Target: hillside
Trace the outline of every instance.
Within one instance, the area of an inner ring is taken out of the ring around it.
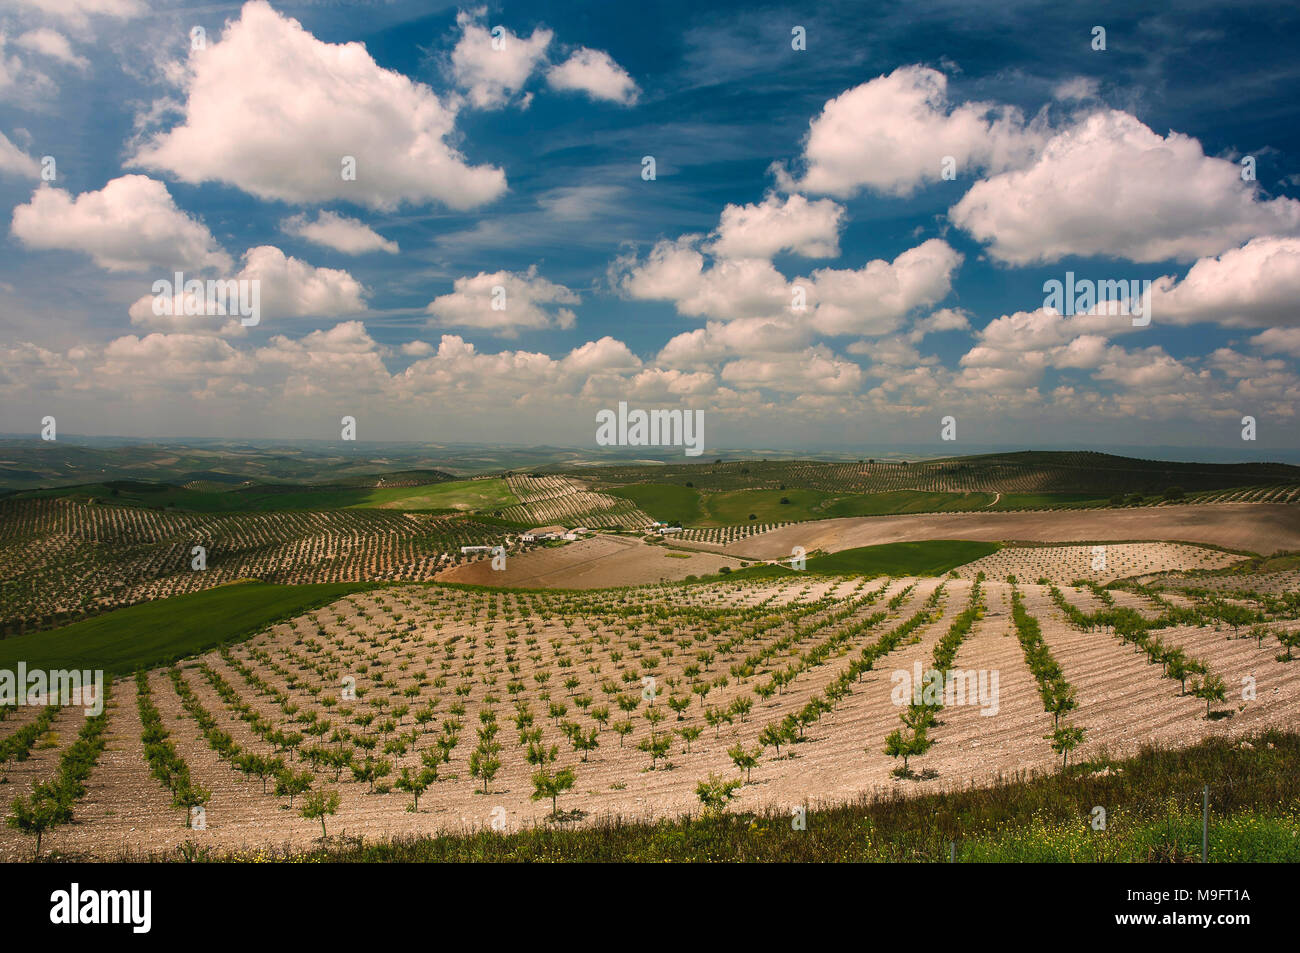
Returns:
[[[1300,486],[1300,466],[1274,463],[1211,464],[1143,460],[1086,451],[1071,452],[1030,451],[917,462],[889,462],[866,459],[855,464],[806,461],[741,461],[653,466],[611,466],[585,472],[596,484],[612,486],[647,483],[693,484],[696,489],[711,491],[745,489],[808,489],[842,493],[873,493],[908,490],[935,493],[1082,494],[1104,499],[1115,493],[1153,495],[1175,486],[1188,493],[1223,490],[1237,487]]]
[[[500,525],[469,518],[370,509],[311,512],[236,513],[184,513],[63,499],[19,500],[0,500],[0,632],[9,633],[53,625],[112,608],[197,591],[246,578],[289,584],[431,579],[436,572],[464,561],[460,546],[502,543],[506,532]],[[206,568],[199,572],[192,568],[193,546],[206,549]]]

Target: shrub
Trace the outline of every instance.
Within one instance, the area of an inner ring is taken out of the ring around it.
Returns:
[[[725,812],[727,804],[735,797],[737,790],[743,785],[740,779],[724,779],[711,773],[708,779],[701,781],[697,784],[696,793],[706,815],[716,815]]]

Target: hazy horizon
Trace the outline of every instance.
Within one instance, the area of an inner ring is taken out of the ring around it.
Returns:
[[[60,434],[58,440],[65,445],[99,449],[123,449],[154,446],[191,447],[196,449],[247,446],[265,450],[286,449],[328,450],[362,455],[372,453],[410,453],[433,450],[451,454],[495,451],[536,455],[540,466],[545,464],[547,455],[572,455],[589,459],[572,462],[575,467],[638,462],[653,464],[710,464],[716,459],[798,459],[836,461],[854,461],[867,458],[924,460],[954,457],[1040,452],[1047,453],[1091,452],[1163,462],[1212,463],[1300,463],[1300,448],[1195,448],[1171,446],[1139,446],[1062,444],[1016,445],[964,445],[954,449],[951,444],[891,444],[877,443],[843,446],[755,446],[713,447],[703,457],[686,457],[676,448],[636,447],[599,447],[542,443],[450,441],[398,441],[289,438],[206,437],[190,435],[168,435],[156,436]],[[26,444],[52,446],[29,435],[0,432],[0,446],[22,446]]]

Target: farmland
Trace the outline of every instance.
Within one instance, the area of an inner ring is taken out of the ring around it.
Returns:
[[[1091,452],[1054,452],[1034,451],[911,462],[865,460],[854,463],[755,460],[639,467],[612,465],[599,468],[592,477],[603,485],[638,484],[650,482],[693,486],[706,491],[757,489],[805,488],[832,493],[872,493],[914,491],[935,493],[1074,494],[1074,503],[1086,500],[1105,501],[1115,494],[1143,496],[1144,501],[1158,502],[1167,489],[1177,488],[1186,493],[1220,493],[1263,498],[1266,492],[1294,500],[1300,487],[1300,467],[1283,464],[1201,464],[1143,460]]]
[[[126,675],[142,667],[152,667],[255,634],[277,619],[298,615],[317,604],[334,601],[342,595],[372,587],[372,583],[332,583],[313,585],[279,586],[251,581],[224,585],[194,593],[126,607],[51,631],[0,640],[0,668],[12,669],[21,661],[32,667],[101,669],[110,674]]]
[[[1067,554],[1045,558],[1041,581],[788,573],[778,578],[574,592],[409,586],[355,592],[193,658],[116,681],[110,695],[103,753],[72,808],[73,820],[45,832],[42,849],[95,856],[173,850],[189,843],[232,852],[253,841],[311,849],[323,824],[300,813],[311,791],[338,795],[338,806],[323,819],[327,833],[380,839],[393,835],[471,834],[501,819],[507,832],[624,820],[669,820],[700,809],[697,787],[711,777],[741,780],[730,794],[732,811],[788,813],[792,805],[827,811],[864,797],[953,791],[1025,770],[1051,776],[1062,762],[1052,740],[1054,725],[1080,729],[1066,753],[1071,765],[1138,754],[1142,742],[1174,747],[1219,738],[1229,743],[1289,724],[1300,695],[1300,666],[1285,660],[1285,644],[1300,627],[1300,605],[1260,596],[1247,607],[1210,595],[1167,596],[1139,586],[1098,590],[1066,580],[1073,568]],[[926,721],[926,749],[904,766],[886,743],[901,718],[890,674],[930,663],[1001,673],[995,712],[987,704],[944,705]],[[78,735],[86,716],[64,707],[37,730],[55,744],[20,743],[1,769],[16,795],[55,774],[62,746]],[[169,782],[153,778],[144,745],[147,723],[171,745]],[[0,851],[13,860],[32,851],[32,841],[11,830],[0,837]],[[32,722],[36,710],[20,707],[3,724],[10,736]],[[1214,693],[1213,685],[1239,686],[1246,675],[1255,681],[1254,697]],[[558,823],[538,784],[558,776]],[[187,806],[202,806],[203,830],[186,828]]]
[[[505,835],[488,830],[464,834],[418,835],[398,834],[382,839],[343,838],[301,849],[196,849],[196,856],[213,863],[276,859],[337,862],[806,862],[1118,862],[1185,861],[1200,857],[1202,787],[1229,776],[1237,782],[1215,797],[1206,856],[1210,862],[1254,860],[1295,863],[1300,857],[1291,834],[1299,823],[1296,763],[1300,760],[1300,735],[1274,732],[1236,742],[1217,738],[1179,749],[1146,748],[1131,759],[1096,758],[1085,770],[932,795],[910,796],[895,789],[861,796],[854,802],[807,812],[807,829],[796,829],[784,811],[729,813],[707,818],[687,817],[644,823],[608,818],[584,827],[538,826]],[[1102,803],[1129,806],[1108,820],[1107,831],[1092,831],[1078,821]],[[178,861],[177,851],[122,851],[123,860]]]
[[[503,543],[506,532],[501,525],[471,519],[373,509],[205,514],[53,499],[18,500],[0,500],[0,626],[10,633],[51,626],[116,607],[183,594],[250,577],[283,584],[431,579],[440,570],[463,561],[459,546]],[[206,565],[201,571],[194,568],[194,546],[204,548]]]
[[[249,849],[343,859],[451,856],[593,858],[621,843],[638,856],[686,859],[710,849],[749,859],[765,856],[729,819],[774,831],[796,808],[830,826],[905,819],[892,833],[839,843],[813,837],[790,856],[924,859],[959,835],[963,859],[1145,859],[1153,851],[1179,851],[1191,815],[1161,813],[1159,798],[1197,773],[1169,761],[1194,746],[1255,771],[1275,800],[1224,804],[1221,855],[1275,859],[1251,832],[1286,826],[1299,810],[1286,764],[1265,763],[1257,745],[1293,754],[1295,712],[1300,690],[1300,603],[1295,598],[1300,507],[1290,502],[1294,473],[1267,466],[1152,468],[1119,459],[1001,457],[925,464],[746,462],[564,471],[500,470],[466,479],[432,467],[316,484],[121,481],[21,490],[0,501],[0,666],[103,668],[113,681],[102,717],[73,705],[0,707],[0,778],[9,825],[0,832],[0,858],[45,857],[242,858]],[[1107,839],[1078,840],[1071,786],[1139,783],[1108,779],[1115,765],[1152,774]],[[899,677],[927,671],[961,675],[962,694],[897,693]],[[1035,824],[1009,829],[986,792],[1044,808]],[[523,540],[526,527],[588,527],[576,540]],[[923,804],[948,804],[944,832],[924,822]],[[665,539],[646,529],[654,518],[686,527]],[[501,546],[503,566],[460,546]],[[1146,494],[1176,476],[1182,493]],[[794,546],[806,549],[806,569],[789,565]]]

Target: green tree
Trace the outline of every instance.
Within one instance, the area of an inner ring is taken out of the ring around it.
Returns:
[[[1211,707],[1213,702],[1222,702],[1226,696],[1226,686],[1222,678],[1216,674],[1206,674],[1201,678],[1194,680],[1192,694],[1206,702],[1207,706],[1207,719],[1211,718]]]
[[[638,749],[649,754],[652,759],[651,770],[655,770],[658,760],[665,759],[671,748],[671,734],[656,737],[652,735],[644,739],[637,745]]]
[[[1068,723],[1056,727],[1051,735],[1047,736],[1050,740],[1052,749],[1063,757],[1062,770],[1067,766],[1069,753],[1084,740],[1085,732],[1083,728]]]
[[[597,730],[593,728],[585,731],[578,726],[572,734],[570,740],[575,750],[581,752],[581,760],[587,763],[590,752],[597,749],[599,745],[598,734]]]
[[[313,778],[311,771],[304,771],[300,773],[296,773],[290,770],[286,770],[277,775],[275,790],[276,796],[289,796],[289,809],[292,810],[294,797],[311,789]]]
[[[909,771],[908,764],[910,757],[923,755],[934,744],[928,737],[924,728],[917,728],[907,735],[901,728],[887,735],[885,753],[894,758],[903,757],[902,773],[905,777]]]
[[[728,754],[738,769],[745,772],[745,782],[749,783],[752,770],[759,762],[759,757],[763,751],[763,747],[759,747],[752,753],[746,751],[741,743],[737,743],[734,747],[728,750]]]
[[[327,837],[325,818],[336,814],[340,803],[340,796],[337,790],[308,792],[300,811],[301,816],[306,819],[319,819],[322,826],[322,837]]]
[[[761,731],[758,737],[758,742],[765,747],[770,746],[774,747],[776,751],[776,757],[780,758],[780,747],[784,740],[779,727],[776,723],[768,723]]]
[[[211,797],[211,792],[200,786],[190,782],[187,775],[173,794],[173,806],[185,812],[185,827],[189,826],[193,808],[207,804]]]
[[[703,729],[698,726],[689,726],[678,729],[678,734],[684,739],[686,746],[686,753],[690,753],[690,747],[691,743],[698,739],[702,733]]]
[[[419,798],[437,779],[436,769],[425,768],[414,773],[410,767],[403,767],[400,775],[396,782],[396,787],[413,795],[412,812],[418,812],[418,804]]]
[[[568,767],[552,773],[544,766],[532,775],[534,790],[530,798],[535,801],[549,797],[552,801],[552,817],[558,816],[558,796],[572,788],[576,781],[576,777],[573,769]]]
[[[11,806],[11,815],[7,821],[8,826],[36,839],[34,859],[40,858],[42,839],[45,831],[52,827],[69,822],[72,818],[71,805],[59,797],[55,789],[46,784],[38,783],[34,787],[30,797],[16,797]]]
[[[471,776],[483,780],[483,794],[489,793],[489,783],[494,779],[500,768],[501,763],[493,749],[500,747],[494,744],[482,745],[471,752],[469,763],[470,772]]]

